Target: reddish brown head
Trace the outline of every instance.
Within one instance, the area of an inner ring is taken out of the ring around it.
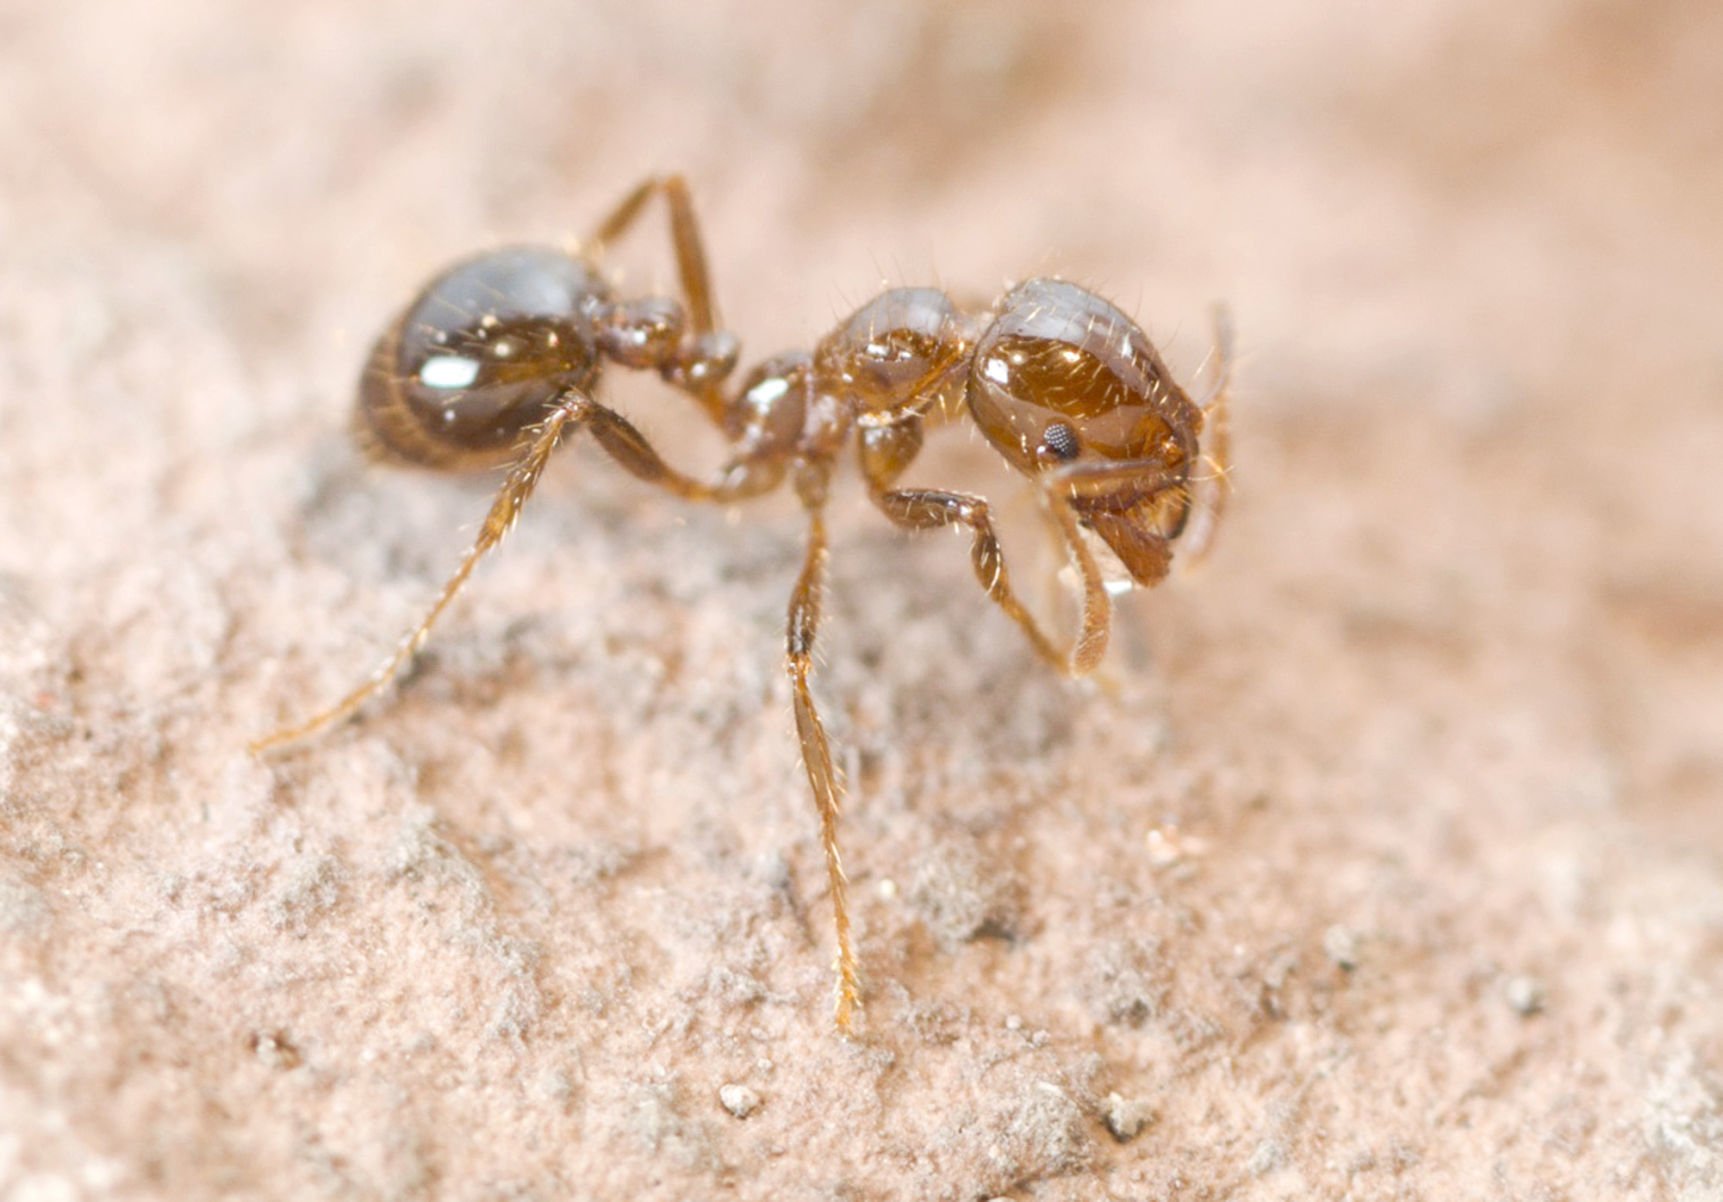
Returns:
[[[1101,535],[1140,583],[1152,583],[1165,574],[1168,540],[1179,534],[1189,509],[1188,475],[1197,455],[1203,414],[1171,377],[1145,333],[1117,307],[1084,288],[1056,279],[1033,279],[1017,286],[1000,302],[998,315],[974,346],[966,391],[970,413],[987,440],[1019,471],[1067,491],[1083,523]]]

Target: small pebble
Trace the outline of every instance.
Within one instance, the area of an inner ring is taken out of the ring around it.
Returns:
[[[726,1110],[738,1119],[745,1119],[761,1105],[762,1099],[756,1091],[745,1085],[732,1083],[721,1086],[718,1092],[720,1102]]]
[[[1103,1103],[1102,1118],[1109,1132],[1119,1143],[1125,1143],[1136,1137],[1153,1118],[1152,1110],[1140,1101],[1123,1099],[1116,1091],[1108,1094]]]
[[[1508,1003],[1515,1012],[1523,1016],[1529,1016],[1539,1012],[1543,1009],[1545,998],[1544,987],[1537,978],[1524,974],[1511,977],[1504,983],[1504,994]]]
[[[1324,933],[1322,942],[1324,951],[1335,964],[1343,970],[1349,972],[1355,969],[1358,963],[1358,936],[1351,928],[1338,924],[1328,928]]]
[[[273,1069],[289,1070],[299,1066],[301,1059],[298,1051],[284,1032],[260,1032],[251,1037],[251,1048],[262,1063]]]
[[[1266,1138],[1260,1141],[1247,1164],[1247,1169],[1252,1175],[1260,1177],[1270,1174],[1284,1167],[1287,1160],[1286,1150],[1279,1142]]]
[[[1145,840],[1150,866],[1156,869],[1168,868],[1180,865],[1186,860],[1204,855],[1210,849],[1209,841],[1201,837],[1182,833],[1177,826],[1171,824],[1150,829]]]

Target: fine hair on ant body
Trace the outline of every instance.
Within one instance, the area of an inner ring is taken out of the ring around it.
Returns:
[[[809,684],[828,550],[824,516],[832,471],[852,436],[871,501],[895,524],[910,531],[960,525],[971,533],[971,563],[985,593],[1019,626],[1041,659],[1069,677],[1091,673],[1107,650],[1110,592],[1089,540],[1099,538],[1138,586],[1152,586],[1167,576],[1176,540],[1187,559],[1205,553],[1227,494],[1230,329],[1220,314],[1209,397],[1199,405],[1176,383],[1142,328],[1111,303],[1076,284],[1045,277],[1019,283],[986,310],[969,312],[936,288],[890,287],[835,326],[813,349],[767,358],[726,393],[740,343],[719,325],[691,196],[681,175],[647,179],[628,194],[575,255],[540,246],[498,249],[461,261],[431,280],[378,340],[363,375],[353,424],[359,441],[378,459],[448,470],[503,466],[508,470],[474,542],[423,617],[374,673],[334,705],[252,744],[259,753],[294,743],[353,714],[406,666],[481,559],[511,529],[561,440],[583,430],[626,472],[686,499],[729,504],[791,484],[807,518],[807,547],[788,607],[786,662],[802,759],[818,811],[836,934],[836,1025],[849,1033],[861,995],[837,836],[841,788]],[[929,425],[968,418],[1008,465],[1032,481],[1080,583],[1081,618],[1069,646],[1049,636],[1014,591],[986,499],[967,493],[895,486],[920,451]],[[594,398],[606,363],[655,373],[691,398],[728,441],[730,454],[713,479],[699,481],[668,466],[634,425]],[[666,202],[682,297],[618,298],[599,268],[603,252],[633,226],[654,196]]]

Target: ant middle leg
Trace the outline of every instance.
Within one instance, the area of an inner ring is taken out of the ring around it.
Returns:
[[[797,486],[810,522],[804,562],[787,610],[786,669],[790,679],[797,732],[803,763],[820,817],[821,836],[834,915],[837,950],[834,1019],[839,1031],[846,1034],[852,1030],[855,1012],[860,1004],[859,977],[847,903],[847,884],[839,853],[837,829],[843,796],[827,738],[809,687],[814,644],[821,613],[825,569],[828,553],[823,514],[825,487],[824,466],[804,466]]]

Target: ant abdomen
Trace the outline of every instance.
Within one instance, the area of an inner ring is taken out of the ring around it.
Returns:
[[[608,284],[587,265],[551,247],[514,247],[495,250],[458,263],[431,281],[377,341],[362,377],[354,425],[361,444],[378,458],[443,469],[481,468],[510,462],[528,431],[545,418],[560,396],[571,389],[590,392],[600,375],[603,318],[611,309]]]

